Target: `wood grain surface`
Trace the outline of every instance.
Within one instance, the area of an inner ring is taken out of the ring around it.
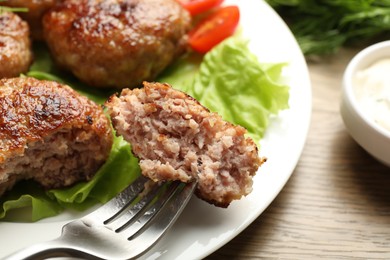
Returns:
[[[308,62],[312,84],[313,98],[312,118],[307,141],[301,157],[295,171],[282,191],[261,216],[233,240],[211,255],[206,259],[375,259],[390,259],[390,169],[377,162],[368,154],[350,137],[345,128],[339,112],[342,78],[346,65],[359,49],[343,49],[335,55],[319,60]]]

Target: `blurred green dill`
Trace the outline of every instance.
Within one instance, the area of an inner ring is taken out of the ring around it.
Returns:
[[[2,6],[2,1],[3,3],[7,1],[8,0],[0,0],[0,15],[3,12],[28,12],[28,8],[24,8],[20,7],[21,8],[14,7]]]
[[[330,54],[335,53],[342,46],[353,45],[390,39],[390,0],[266,0],[285,21],[289,26],[296,38],[305,56]]]

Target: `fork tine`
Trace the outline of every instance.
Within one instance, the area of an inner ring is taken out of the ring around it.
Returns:
[[[148,223],[165,204],[180,186],[181,182],[169,182],[162,185],[158,185],[150,192],[138,203],[134,205],[110,226],[117,232],[120,233],[125,230],[125,236],[129,237],[135,233]]]
[[[144,185],[149,179],[141,175],[125,189],[120,193],[99,208],[89,214],[82,219],[87,222],[93,221],[91,222],[96,223],[102,223],[116,217],[118,215],[126,208],[126,206],[132,203],[144,189]]]
[[[103,219],[98,214],[103,214],[110,219],[113,211],[115,216],[120,212],[124,205],[128,205],[128,195],[135,197],[142,191],[145,181],[142,177],[133,184],[121,194],[109,202],[116,210],[107,210],[107,206],[103,206],[103,210],[98,210],[90,214],[83,218],[72,221],[65,225],[62,230],[62,235],[56,239],[31,246],[9,256],[7,259],[43,259],[61,256],[67,256],[80,257],[88,259],[132,259],[141,255],[153,246],[172,225],[187,204],[191,197],[197,184],[196,182],[186,184],[180,183],[168,184],[168,186],[163,188],[162,192],[167,194],[160,194],[152,200],[151,206],[145,215],[152,214],[154,217],[144,216],[145,220],[141,218],[142,228],[138,229],[135,234],[126,234],[127,229],[123,228],[123,233],[114,232],[101,222],[96,222],[96,218]]]
[[[166,185],[155,184],[151,182],[154,185],[145,191],[148,192],[144,194],[140,194],[140,198],[138,202],[134,204],[128,205],[125,210],[123,210],[121,215],[114,219],[113,217],[110,221],[106,221],[105,223],[108,228],[117,232],[119,232],[125,227],[132,224],[142,216],[145,212],[152,201],[156,199],[158,195],[161,191]]]
[[[186,184],[182,184],[175,188],[174,192],[169,198],[161,209],[156,211],[157,213],[152,220],[148,221],[147,225],[143,225],[142,228],[128,238],[129,242],[131,243],[132,253],[132,257],[137,257],[147,252],[165,233],[173,224],[180,215],[183,210],[189,201],[197,185],[196,181]]]

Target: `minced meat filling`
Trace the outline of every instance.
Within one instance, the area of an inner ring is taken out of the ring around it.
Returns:
[[[252,189],[252,179],[258,168],[266,160],[259,157],[257,148],[253,140],[244,136],[246,131],[243,127],[234,125],[225,121],[216,113],[212,113],[193,98],[180,91],[175,90],[166,84],[144,82],[144,88],[130,90],[125,88],[119,96],[112,96],[106,103],[117,133],[131,143],[134,154],[140,159],[140,166],[143,174],[155,181],[176,180],[187,182],[194,179],[198,180],[197,196],[218,206],[227,207],[230,202],[248,194]]]

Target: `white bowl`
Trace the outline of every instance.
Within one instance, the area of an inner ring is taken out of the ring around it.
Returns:
[[[383,127],[374,120],[370,114],[368,109],[364,109],[362,105],[357,99],[355,91],[359,84],[356,80],[356,74],[367,68],[377,61],[384,59],[390,59],[390,40],[372,45],[358,53],[349,63],[344,73],[340,110],[342,118],[347,129],[354,140],[370,154],[379,161],[388,166],[390,166],[390,129]],[[381,73],[385,76],[390,79],[390,67],[387,73]],[[390,126],[390,111],[389,109],[388,122]],[[390,92],[388,96],[390,99]]]

